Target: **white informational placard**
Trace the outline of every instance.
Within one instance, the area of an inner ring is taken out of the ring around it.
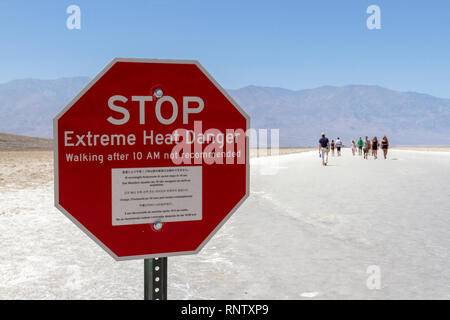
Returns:
[[[111,177],[112,181],[112,226],[154,223],[158,221],[162,222],[193,221],[202,219],[202,166],[190,166],[180,167],[129,168],[112,169]]]

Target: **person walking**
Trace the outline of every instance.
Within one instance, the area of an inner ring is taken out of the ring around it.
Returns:
[[[363,142],[363,149],[364,155],[364,159],[368,159],[368,157],[370,146],[370,141],[369,141],[367,136],[366,136]]]
[[[343,146],[343,144],[340,138],[338,137],[336,141],[337,156],[340,157],[341,155],[341,150]]]
[[[359,137],[359,140],[357,141],[358,149],[358,153],[360,157],[362,154],[363,145],[363,141],[361,137]]]
[[[372,156],[374,156],[374,159],[377,159],[377,152],[379,143],[376,136],[375,136],[372,141]]]
[[[388,140],[386,136],[384,136],[381,142],[381,147],[383,151],[384,159],[387,159],[388,150],[389,146],[389,144]]]
[[[323,166],[327,166],[328,162],[328,157],[330,145],[329,139],[326,137],[325,133],[323,133],[321,134],[321,138],[319,141],[319,152],[321,156],[322,160],[322,164]]]
[[[331,153],[334,158],[335,155],[335,142],[333,139],[331,142]]]
[[[356,152],[356,148],[357,148],[355,140],[352,140],[351,143],[351,147],[353,156],[355,156]]]

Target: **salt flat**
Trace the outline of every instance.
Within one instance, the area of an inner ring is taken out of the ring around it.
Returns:
[[[317,152],[251,159],[251,195],[246,202],[198,255],[169,258],[169,299],[391,299],[402,298],[411,299],[450,299],[450,234],[450,200],[450,153],[393,150],[387,160],[364,160],[345,150],[343,158],[330,158],[330,166],[322,167]],[[50,173],[51,157],[29,155],[12,165],[3,158],[0,191],[0,299],[141,299],[143,295],[143,261],[116,262],[66,218],[53,207],[53,185]],[[369,266],[377,266],[381,272],[381,286],[379,290],[371,290],[366,286]],[[37,177],[39,183],[25,183],[21,173]],[[35,163],[25,162],[31,157]]]

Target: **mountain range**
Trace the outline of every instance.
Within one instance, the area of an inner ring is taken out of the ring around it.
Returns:
[[[340,137],[348,145],[351,139],[367,136],[388,136],[392,145],[450,145],[450,100],[413,92],[400,92],[376,86],[358,85],[349,85],[344,87],[325,86],[313,89],[299,90],[291,90],[279,88],[250,86],[235,90],[227,90],[231,95],[251,117],[251,127],[258,129],[280,129],[280,145],[287,147],[316,145],[322,131],[330,138]],[[48,138],[52,136],[52,118],[91,80],[85,76],[52,80],[24,79],[0,84],[0,132]]]

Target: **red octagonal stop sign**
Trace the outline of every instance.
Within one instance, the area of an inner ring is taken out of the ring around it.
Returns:
[[[197,253],[249,195],[249,168],[247,131],[250,118],[197,61],[131,59],[115,59],[54,118],[55,160],[55,206],[117,260],[146,258]]]

